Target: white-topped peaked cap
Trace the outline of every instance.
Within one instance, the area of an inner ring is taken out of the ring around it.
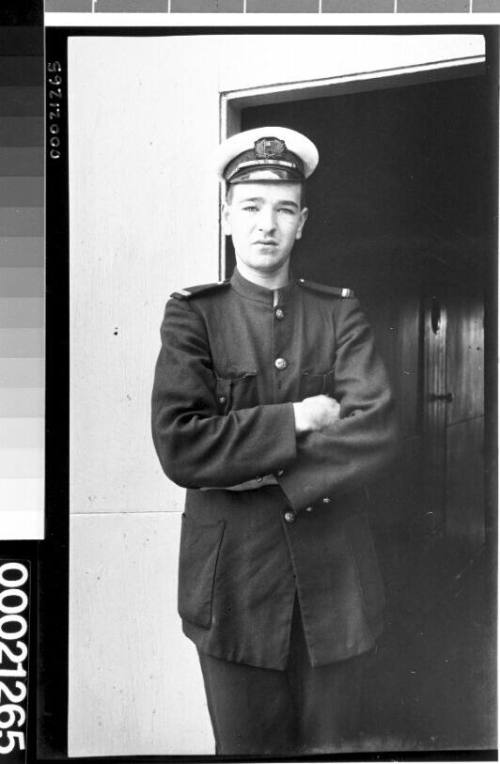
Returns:
[[[318,150],[312,141],[299,132],[288,128],[273,126],[267,126],[244,131],[232,136],[221,143],[217,152],[217,171],[220,179],[232,183],[269,181],[274,182],[300,182],[309,177],[316,169],[319,159]]]

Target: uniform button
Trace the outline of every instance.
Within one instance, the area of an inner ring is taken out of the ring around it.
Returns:
[[[305,508],[306,513],[307,512],[311,512],[313,511],[313,507],[311,506],[309,506]]]
[[[285,315],[284,311],[280,308],[277,308],[275,311],[275,316],[277,320],[281,320],[284,319]]]
[[[283,358],[277,358],[274,363],[276,368],[279,370],[283,370],[287,368],[288,364],[288,362]]]
[[[256,482],[262,482],[263,478],[260,476],[259,476],[255,478]]]
[[[218,401],[219,399],[219,403],[223,404],[225,403],[227,399],[226,396],[219,396]]]
[[[284,514],[284,518],[287,523],[292,523],[295,521],[296,517],[294,513],[289,511]]]
[[[322,501],[324,504],[328,504],[331,503],[332,499],[329,497],[324,497],[322,500]]]
[[[281,469],[277,471],[277,476],[280,477],[284,475],[284,471],[285,470]]]

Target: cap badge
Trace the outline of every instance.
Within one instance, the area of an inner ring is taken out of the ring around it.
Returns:
[[[283,154],[286,150],[286,146],[285,141],[277,138],[270,137],[266,138],[262,138],[256,141],[254,145],[256,158],[265,159],[277,157]]]

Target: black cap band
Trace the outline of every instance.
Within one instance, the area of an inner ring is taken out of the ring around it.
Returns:
[[[262,138],[255,142],[254,148],[243,152],[234,158],[226,167],[224,171],[224,177],[228,183],[243,182],[250,182],[254,180],[259,180],[300,182],[304,180],[304,166],[302,160],[295,154],[287,149],[285,142],[276,138]]]

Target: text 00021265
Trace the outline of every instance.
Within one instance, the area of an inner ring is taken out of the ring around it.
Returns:
[[[27,688],[28,658],[29,588],[29,563],[17,561],[0,561],[0,760],[12,762],[25,762],[26,736]]]

